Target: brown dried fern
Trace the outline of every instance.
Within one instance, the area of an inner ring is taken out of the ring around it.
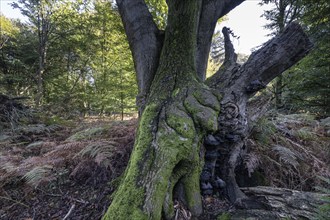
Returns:
[[[255,153],[253,152],[251,152],[244,157],[244,162],[245,166],[247,169],[249,177],[251,177],[251,174],[258,168],[260,164],[260,160],[259,156]]]

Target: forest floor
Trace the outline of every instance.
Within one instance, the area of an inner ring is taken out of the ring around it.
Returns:
[[[3,129],[0,134],[0,219],[23,219],[27,220],[48,219],[100,219],[105,212],[111,201],[111,195],[119,184],[121,175],[126,167],[134,142],[137,120],[116,121],[105,118],[90,118],[69,122],[55,120],[45,123],[34,123],[9,129]],[[243,187],[262,185],[281,187],[304,191],[316,191],[316,186],[327,187],[322,177],[329,178],[330,146],[330,119],[316,120],[311,116],[302,114],[290,115],[273,114],[268,115],[257,122],[248,141],[249,151],[245,157],[238,179],[238,183]],[[227,201],[215,196],[203,198],[205,213],[202,219],[215,219],[220,215],[231,208]],[[176,209],[182,215],[187,211],[184,207]]]

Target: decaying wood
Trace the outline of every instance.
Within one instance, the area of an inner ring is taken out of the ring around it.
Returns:
[[[249,188],[240,188],[244,193],[249,196],[249,198],[240,200],[236,202],[235,207],[231,212],[231,219],[244,219],[248,218],[259,219],[282,219],[286,218],[294,220],[299,219],[315,219],[316,212],[318,206],[324,204],[323,198],[330,195],[309,192],[305,192],[281,188],[265,187],[251,187]]]
[[[270,108],[271,107],[271,103],[272,97],[265,95],[267,96],[259,96],[259,97],[254,99],[250,99],[247,104],[247,113],[249,128],[249,133],[253,127],[254,124],[262,117],[263,117]]]
[[[252,54],[244,65],[237,69],[231,69],[231,77],[223,77],[222,74],[226,69],[231,68],[231,65],[226,67],[227,66],[220,67],[219,71],[211,77],[206,82],[210,87],[217,88],[222,90],[226,88],[233,90],[234,86],[238,90],[246,90],[240,92],[248,93],[250,97],[258,91],[265,87],[270,81],[296,63],[308,53],[313,46],[308,37],[304,32],[300,25],[296,23],[291,23],[281,34],[267,42],[263,47]],[[231,48],[233,46],[224,46],[227,48]],[[232,49],[230,53],[235,53]],[[232,42],[225,41],[228,44]]]
[[[212,136],[208,136],[218,141],[213,148],[220,149],[225,149],[218,158],[221,172],[219,174],[221,179],[225,181],[227,185],[225,191],[231,202],[235,202],[238,199],[246,197],[238,188],[235,178],[235,169],[244,155],[246,151],[245,141],[249,134],[249,119],[247,113],[247,105],[249,98],[265,87],[274,78],[293,65],[308,53],[312,46],[312,44],[300,26],[296,23],[291,23],[282,33],[265,44],[265,46],[253,53],[245,64],[241,66],[236,63],[236,55],[232,44],[229,37],[230,33],[227,27],[223,29],[226,50],[224,63],[215,74],[206,81],[206,84],[222,93],[221,110],[218,118],[219,130]],[[218,177],[214,176],[210,179],[215,179]],[[210,173],[215,173],[211,169]]]

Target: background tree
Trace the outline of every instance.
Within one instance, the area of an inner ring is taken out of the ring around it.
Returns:
[[[101,113],[104,112],[113,112],[120,113],[122,118],[125,111],[128,112],[134,110],[135,112],[135,104],[134,99],[136,95],[136,80],[135,80],[133,63],[120,18],[119,14],[112,6],[110,2],[106,3],[99,1],[95,3],[95,15],[94,13],[95,26],[101,27],[97,39],[99,49],[93,62],[93,68],[96,73],[94,74],[95,82],[95,98],[94,105],[97,106]],[[98,97],[102,97],[101,101]]]
[[[50,110],[54,113],[77,111],[83,115],[90,114],[109,115],[135,111],[136,80],[134,74],[133,63],[119,15],[115,7],[111,2],[97,1],[64,1],[52,2],[43,2],[51,5],[48,9],[47,20],[40,22],[48,23],[49,30],[46,37],[40,37],[41,30],[38,26],[38,19],[39,1],[22,1],[14,6],[20,8],[24,15],[29,17],[30,23],[20,24],[22,28],[16,38],[11,38],[3,51],[5,56],[3,67],[11,67],[11,71],[15,70],[18,74],[6,74],[2,81],[5,86],[4,93],[9,94],[19,92],[36,100],[40,97],[38,86],[42,86],[43,94],[41,99],[42,103],[42,108]],[[18,76],[22,77],[21,83],[26,82],[28,89],[16,87],[10,90],[10,77],[19,80]],[[41,78],[31,73],[40,71],[40,59],[44,65],[44,72]],[[46,48],[47,53],[40,54],[43,39],[47,39]],[[38,79],[42,79],[41,85]]]
[[[284,28],[289,24],[297,20],[299,17],[303,9],[303,5],[302,5],[300,0],[299,1],[295,0],[263,0],[259,5],[270,4],[274,6],[274,8],[269,10],[265,10],[263,16],[270,22],[264,27],[272,31],[270,35],[274,36],[284,31]],[[278,110],[283,107],[282,95],[285,84],[283,81],[283,76],[281,75],[276,78],[274,87],[275,101],[275,106]]]
[[[310,37],[313,41],[315,45],[314,49],[310,54],[291,70],[288,76],[290,83],[287,83],[287,91],[285,94],[284,99],[287,103],[291,103],[287,107],[297,112],[308,111],[320,117],[328,117],[330,114],[330,100],[328,95],[330,91],[329,82],[330,78],[330,58],[328,52],[330,48],[329,40],[330,34],[330,23],[329,21],[330,5],[329,1],[320,1],[316,2],[308,0],[301,1],[304,5],[304,9],[301,15],[300,21],[304,24]]]
[[[48,44],[51,27],[50,16],[52,12],[52,7],[54,6],[54,2],[50,1],[38,0],[19,0],[17,5],[15,1],[12,6],[20,9],[22,14],[28,17],[31,24],[33,24],[37,31],[38,37],[38,67],[36,72],[37,92],[36,90],[35,103],[38,107],[41,103],[42,97],[44,93],[44,85],[43,78],[45,74],[47,55]]]
[[[4,17],[0,18],[7,21],[5,22],[12,27],[8,30],[14,31],[9,34],[6,34],[6,31],[2,32],[6,36],[2,36],[4,40],[1,48],[0,71],[0,75],[1,93],[11,96],[27,96],[31,95],[34,83],[34,74],[31,73],[35,71],[35,60],[37,59],[37,55],[36,50],[30,49],[35,47],[36,39],[32,29],[29,26],[18,21],[10,20]],[[26,53],[27,50],[30,53]]]
[[[146,0],[145,2],[147,5],[149,10],[153,17],[154,21],[158,27],[159,29],[164,30],[166,26],[167,18],[167,14],[168,8],[165,0]]]
[[[9,65],[8,61],[9,57],[9,52],[11,47],[11,43],[16,36],[18,32],[18,28],[13,22],[2,15],[0,15],[0,21],[1,27],[0,25],[1,30],[0,37],[1,63],[0,64],[1,68],[1,72],[0,79],[1,84],[6,85],[10,87],[12,86],[12,84],[8,78],[9,72]],[[6,89],[12,91],[11,87]],[[0,92],[5,92],[1,88]],[[3,82],[6,81],[6,83]]]
[[[328,17],[330,5],[325,1],[320,1],[316,3],[308,0],[290,1],[283,1],[263,1],[263,4],[271,4],[275,5],[274,9],[265,11],[264,16],[271,22],[265,27],[274,31],[273,34],[282,30],[286,25],[295,20],[297,20],[303,24],[308,34],[313,41],[315,45],[313,52],[304,59],[297,65],[282,76],[279,76],[275,84],[275,92],[276,108],[284,107],[286,111],[293,111],[295,112],[308,111],[321,117],[325,117],[329,115],[329,109],[325,106],[329,106],[329,100],[325,94],[329,92],[329,88],[326,82],[329,80],[329,60],[328,53],[325,51],[329,49],[329,43],[327,39],[329,38],[329,19]]]
[[[226,1],[214,0],[208,1],[168,0],[168,18],[164,36],[155,23],[143,0],[116,0],[133,56],[139,89],[139,103],[142,114],[140,119],[134,147],[128,166],[117,191],[104,219],[170,219],[174,217],[173,199],[175,199],[185,204],[194,216],[200,215],[202,211],[200,188],[200,174],[203,169],[201,185],[211,185],[219,178],[214,175],[214,158],[218,158],[217,149],[221,152],[221,177],[227,185],[224,190],[231,203],[246,197],[238,188],[235,178],[235,168],[239,162],[240,157],[246,149],[244,142],[248,132],[246,110],[246,101],[273,79],[306,55],[311,46],[311,44],[299,25],[292,23],[278,36],[250,56],[247,62],[242,67],[236,62],[237,58],[230,40],[228,28],[223,29],[226,50],[224,63],[214,75],[204,82],[212,37],[216,23],[223,16],[242,2],[238,0]],[[204,137],[206,148],[201,147]],[[204,155],[206,159],[204,168]]]
[[[8,42],[9,38],[11,38],[15,36],[18,32],[18,29],[14,23],[10,20],[1,14],[0,15],[1,28],[0,39],[0,49]]]

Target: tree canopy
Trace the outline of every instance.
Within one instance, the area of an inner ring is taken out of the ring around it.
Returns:
[[[36,102],[30,104],[41,104],[45,107],[52,107],[54,113],[62,111],[66,112],[73,109],[82,114],[118,114],[122,112],[134,112],[135,107],[136,83],[134,73],[133,63],[119,15],[114,5],[110,2],[106,3],[102,1],[58,1],[54,2],[36,1],[22,1],[12,4],[21,10],[22,14],[29,18],[29,22],[27,23],[6,19],[6,31],[3,35],[2,58],[1,84],[6,88],[1,93],[14,96],[28,96]]]

